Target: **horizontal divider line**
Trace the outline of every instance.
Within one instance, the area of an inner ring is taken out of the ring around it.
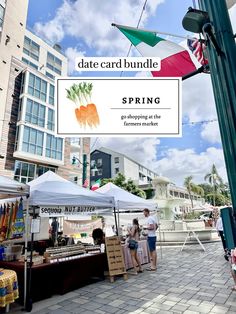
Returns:
[[[161,109],[165,109],[170,110],[171,108],[110,108],[110,109],[114,110],[112,109],[117,109],[122,110],[120,109],[124,110],[122,109],[126,110],[127,109],[129,110],[132,109],[137,109],[135,110],[140,109],[152,109],[156,110]]]

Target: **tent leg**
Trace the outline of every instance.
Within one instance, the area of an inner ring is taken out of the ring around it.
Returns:
[[[27,239],[28,233],[28,229],[29,211],[29,197],[27,197],[26,202],[26,209],[25,226],[25,248],[24,265],[24,308],[26,308],[27,288],[27,260],[28,238]]]
[[[114,216],[115,220],[116,234],[117,236],[118,234],[118,227],[117,220],[115,207],[113,207]]]

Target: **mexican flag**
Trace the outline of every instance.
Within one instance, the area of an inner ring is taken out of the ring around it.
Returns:
[[[125,26],[115,25],[130,41],[138,50],[142,56],[147,57],[159,57],[161,60],[161,70],[159,71],[152,72],[152,75],[156,77],[181,77],[192,72],[196,70],[196,68],[187,50],[183,47],[177,44],[159,37],[153,32]]]
[[[91,186],[91,190],[95,191],[96,190],[100,187],[101,183],[101,179],[99,179]]]

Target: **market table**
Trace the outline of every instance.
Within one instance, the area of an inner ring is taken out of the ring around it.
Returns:
[[[137,252],[141,263],[141,265],[149,263],[150,261],[149,253],[147,244],[147,240],[141,240],[137,243],[139,244]],[[129,248],[128,249],[128,244],[124,244],[123,246],[122,244],[122,250],[123,252],[126,269],[127,270],[133,268],[133,266]]]
[[[0,307],[10,306],[8,305],[15,302],[14,301],[19,297],[18,287],[17,276],[16,272],[11,270],[5,269],[1,269],[0,272]]]
[[[47,263],[32,266],[31,285],[31,297],[34,302],[48,298],[55,294],[63,294],[78,288],[90,282],[95,279],[104,279],[104,271],[107,270],[107,259],[105,253],[97,253],[99,254],[88,255],[77,259],[65,261],[57,263]],[[20,262],[10,262],[0,261],[0,267],[7,268],[15,271],[18,277],[19,291],[19,299],[20,303],[23,303],[24,295],[24,264]]]

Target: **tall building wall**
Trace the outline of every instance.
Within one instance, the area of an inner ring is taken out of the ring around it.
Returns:
[[[8,88],[8,79],[10,71],[11,63],[11,57],[14,56],[17,58],[21,59],[24,39],[24,34],[26,25],[26,21],[28,5],[28,0],[21,1],[17,0],[0,0],[0,5],[3,9],[0,11],[4,13],[1,18],[0,33],[0,134],[2,139],[2,131],[4,120],[6,101],[7,94]],[[1,147],[0,148],[0,154],[2,154]]]
[[[71,145],[70,139],[56,138],[54,129],[55,117],[54,110],[55,76],[67,76],[67,59],[61,50],[59,45],[52,46],[25,28],[28,1],[7,0],[9,1],[0,0],[0,5],[4,5],[5,11],[2,24],[0,19],[0,133],[1,138],[0,151],[0,175],[6,175],[22,182],[28,182],[49,169],[56,172],[64,177],[81,185],[82,184],[83,166],[79,165],[72,165],[72,157],[75,153],[79,160],[83,161],[83,155],[87,154],[87,162],[89,162],[90,150],[90,138],[79,139],[79,145]],[[89,170],[86,176],[89,180]]]

